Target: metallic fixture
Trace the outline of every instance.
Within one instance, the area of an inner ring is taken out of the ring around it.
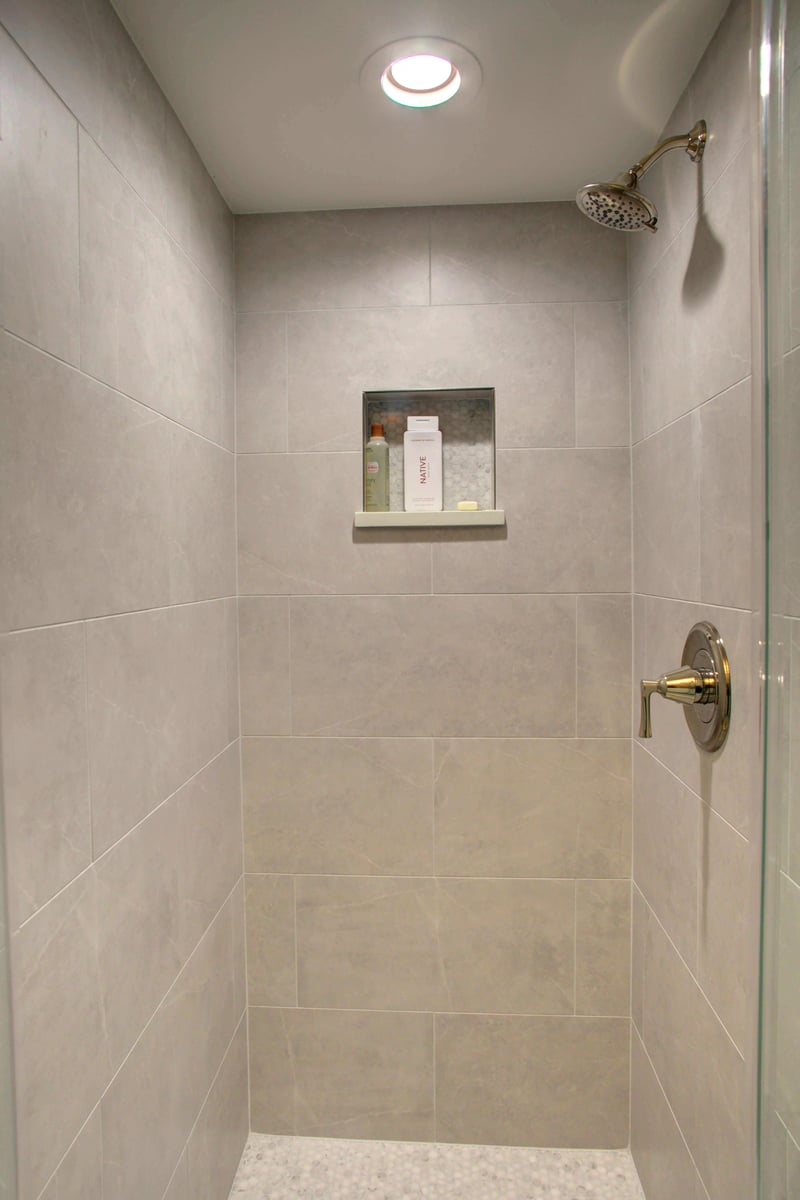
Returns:
[[[684,713],[688,727],[698,747],[708,752],[717,751],[724,744],[730,724],[731,704],[730,665],[722,639],[715,626],[708,622],[702,621],[694,625],[686,640],[683,651],[683,666],[654,680],[641,680],[641,716],[639,734],[641,738],[652,738],[652,730],[650,706],[653,693],[685,705]]]
[[[698,162],[702,157],[707,139],[707,129],[705,120],[699,120],[688,134],[669,137],[658,144],[628,170],[621,173],[611,182],[594,183],[581,187],[576,194],[576,203],[584,214],[598,223],[621,231],[632,232],[647,228],[652,232],[656,231],[658,215],[655,205],[638,190],[639,179],[664,154],[671,150],[683,148],[693,162]]]

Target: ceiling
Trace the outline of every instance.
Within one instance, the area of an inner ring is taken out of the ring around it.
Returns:
[[[234,212],[288,211],[439,204],[463,204],[567,199],[586,181],[609,178],[642,155],[661,130],[726,8],[728,0],[111,0]],[[482,64],[481,90],[427,111],[403,108],[384,98],[376,80],[360,84],[361,66],[381,45],[417,35],[447,38],[468,48]]]

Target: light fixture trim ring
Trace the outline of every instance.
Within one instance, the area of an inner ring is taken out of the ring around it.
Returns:
[[[394,41],[382,46],[367,58],[360,71],[360,81],[362,88],[373,96],[377,93],[394,104],[402,104],[402,101],[393,100],[383,89],[381,79],[396,61],[417,55],[430,55],[449,60],[460,83],[447,102],[450,106],[461,99],[473,96],[480,90],[483,78],[480,63],[473,53],[456,42],[437,37],[417,36]],[[425,92],[412,89],[406,89],[410,96],[424,96]],[[411,105],[407,107],[440,107],[441,105]],[[394,86],[401,90],[402,86],[395,81]],[[450,87],[455,80],[451,74]],[[430,91],[441,91],[442,87]]]

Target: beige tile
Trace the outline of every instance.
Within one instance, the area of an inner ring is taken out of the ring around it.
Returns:
[[[706,187],[711,186],[749,137],[751,130],[751,56],[751,10],[746,0],[733,0],[703,56],[689,84],[689,94],[696,113],[702,112],[709,128],[708,153],[703,156],[703,182]]]
[[[631,913],[631,886],[628,880],[577,879],[576,886],[575,940],[576,944],[576,1012],[580,1014],[627,1017],[630,1012]]]
[[[572,880],[451,880],[442,880],[437,887],[439,936],[449,1009],[453,1011],[493,1013],[572,1013],[574,1008],[575,919],[575,894]]]
[[[228,597],[223,602],[226,651],[226,668],[228,699],[227,732],[229,742],[239,738],[240,734],[240,710],[238,601],[236,597]]]
[[[69,625],[6,636],[0,645],[2,668],[0,675],[0,697],[2,701],[4,815],[9,877],[8,881],[11,928],[16,927],[92,861],[91,824],[86,733],[86,683],[85,638],[83,625]]]
[[[186,832],[178,825],[176,803],[170,800],[108,851],[96,865],[98,908],[98,933],[97,948],[106,1035],[114,1068],[118,1068],[172,984],[187,955],[182,954],[181,935],[180,853]]]
[[[630,723],[632,612],[630,596],[624,596],[583,595],[578,597],[577,654],[577,733],[584,738],[629,737]]]
[[[186,1195],[194,1200],[218,1200],[229,1192],[247,1138],[249,1127],[247,1062],[247,1027],[243,1017],[187,1144],[186,1154],[188,1181]]]
[[[626,742],[607,740],[591,741],[508,739],[462,739],[436,742],[435,777],[436,870],[439,875],[543,877],[622,876],[630,873],[630,756]]]
[[[432,873],[432,754],[429,740],[405,738],[333,739],[301,738],[244,738],[242,750],[245,821],[245,851],[247,870],[265,872],[279,871],[318,874],[426,875]]]
[[[705,195],[701,212],[690,220],[646,280],[631,296],[631,374],[634,441],[650,434],[748,376],[751,370],[750,192],[751,151],[746,145]]]
[[[486,736],[570,736],[574,731],[575,711],[573,657],[576,600],[568,596],[450,596],[377,598],[298,598],[291,601],[293,723],[295,732],[338,735],[457,736],[480,729]],[[381,704],[375,705],[353,663],[379,663],[383,679]],[[533,686],[535,679],[551,680],[546,693]]]
[[[377,209],[369,210],[271,214],[236,218],[237,306],[240,312],[258,311],[356,307],[378,307],[427,304],[429,281],[428,212],[423,209]]]
[[[576,445],[581,446],[628,446],[630,442],[630,401],[628,347],[628,308],[626,300],[586,304],[575,304],[574,309],[575,333],[575,379]]]
[[[618,591],[630,588],[630,455],[626,449],[538,449],[497,451],[497,506],[506,510],[507,526],[490,538],[484,528],[441,531],[433,547],[433,585],[436,592],[464,592],[468,593]]]
[[[235,520],[235,463],[233,454],[177,426],[172,426],[170,456],[169,566],[171,603],[183,603],[234,595],[236,591]]]
[[[679,666],[686,637],[696,620],[710,620],[723,636],[730,661],[733,703],[729,736],[722,750],[710,757],[695,747],[688,731],[682,706],[654,699],[652,712],[653,738],[647,748],[690,788],[745,836],[761,826],[760,785],[752,773],[759,758],[757,742],[759,723],[758,671],[754,659],[759,633],[756,619],[746,612],[647,597],[637,603],[634,644],[634,680],[652,679]],[[632,696],[637,729],[639,698]]]
[[[450,1001],[440,936],[436,885],[432,879],[300,876],[296,879],[298,995],[302,1007],[397,1010],[450,1009]]]
[[[362,444],[361,393],[366,390],[493,386],[496,391],[497,444],[502,447],[567,446],[574,444],[574,335],[571,309],[566,305],[537,304],[316,312],[291,314],[288,325],[289,383],[289,445],[292,450],[357,450]]]
[[[800,1189],[800,1148],[792,1138],[787,1138],[787,1198],[798,1194],[798,1189]]]
[[[3,625],[13,628],[47,624],[116,611],[169,603],[168,485],[170,433],[167,422],[37,350],[2,333],[0,340],[1,369],[7,384],[2,396],[3,460],[2,508],[15,514],[14,522],[5,522],[2,538]]]
[[[297,1005],[297,975],[295,935],[295,879],[289,875],[260,875],[245,876],[247,938],[248,1003],[252,1005],[265,1006]]]
[[[530,1145],[613,1148],[628,1145],[628,1063],[629,1023],[624,1019],[573,1017],[505,1017],[442,1015],[436,1017],[437,1109],[437,1139],[442,1141],[507,1145]]]
[[[238,316],[236,323],[236,384],[237,448],[239,452],[279,452],[288,450],[287,320],[285,314],[248,313]]]
[[[701,488],[702,469],[700,416],[690,414],[633,448],[633,568],[634,590],[641,593],[695,601],[701,599],[701,512],[698,500]]]
[[[632,924],[631,985],[631,1017],[637,1031],[641,1035],[643,1028],[643,1015],[646,942],[650,917],[649,909],[635,881],[632,886]]]
[[[632,1039],[631,1088],[631,1149],[639,1176],[648,1200],[674,1200],[679,1197],[693,1198],[699,1185],[697,1172],[685,1142],[638,1036],[635,1032]]]
[[[15,1020],[15,1061],[19,1155],[19,1184],[21,1200],[35,1200],[85,1122],[111,1077],[112,1065],[106,1027],[98,951],[98,905],[95,876],[91,870],[72,883],[27,922],[12,940],[12,977]]]
[[[754,1026],[753,1016],[757,1004],[755,983],[758,973],[755,949],[757,940],[754,934],[757,862],[754,848],[706,805],[701,807],[701,820],[699,877],[698,982],[741,1052],[749,1058],[753,1050]]]
[[[89,728],[95,854],[99,854],[223,749],[228,741],[229,680],[226,668],[225,613],[222,601],[115,617],[87,625]]]
[[[186,1154],[185,1151],[179,1160],[172,1178],[163,1196],[162,1200],[189,1200]]]
[[[235,1012],[233,979],[234,907],[229,901],[206,934],[104,1096],[102,1106],[104,1166],[104,1200],[140,1200],[144,1196],[162,1196],[241,1017]]]
[[[642,894],[661,922],[691,970],[696,970],[698,931],[698,881],[700,862],[700,800],[637,743],[634,752],[633,860],[633,876]]]
[[[788,1137],[786,1129],[776,1112],[767,1104],[762,1116],[762,1124],[759,1142],[759,1150],[761,1157],[761,1170],[760,1183],[763,1194],[773,1200],[790,1200],[787,1184],[787,1151],[792,1144]]]
[[[111,6],[101,0],[42,0],[32,7],[26,0],[3,0],[2,22],[85,128],[221,292],[231,293],[232,225],[230,214],[186,135]]]
[[[82,133],[80,143],[81,195],[80,258],[81,280],[81,366],[86,372],[220,444],[227,431],[222,396],[223,346],[223,307],[219,296],[147,208],[136,193],[89,137]]]
[[[308,1011],[253,1008],[249,1014],[252,1124],[255,1131],[327,1136],[430,1140],[434,1139],[433,1019],[430,1014]]]
[[[99,1108],[96,1108],[60,1164],[55,1174],[41,1195],[41,1200],[103,1200],[102,1173],[102,1134]]]
[[[800,926],[800,887],[781,872],[778,883],[777,967],[775,985],[775,1047],[777,1108],[791,1135],[797,1140],[800,1136],[800,1012],[797,1003],[798,987],[800,987],[800,952],[797,931]]]
[[[179,941],[181,957],[184,961],[193,950],[242,874],[242,826],[239,748],[233,743],[181,788],[173,798],[179,840],[176,858],[180,907],[179,920]]]
[[[535,301],[584,301],[625,299],[627,292],[625,239],[615,239],[583,217],[572,202],[452,207],[432,209],[431,242],[431,298],[433,304],[516,303]]]
[[[3,102],[3,135],[0,153],[0,177],[3,181],[4,213],[0,235],[0,325],[57,357],[76,365],[79,351],[78,232],[78,170],[76,121],[7,34],[0,28],[0,67],[5,83]]]
[[[700,414],[702,464],[700,501],[701,523],[701,596],[704,601],[740,608],[752,608],[753,576],[752,539],[753,535],[753,514],[752,461],[753,453],[752,380],[746,379],[704,406]]]
[[[657,923],[651,917],[646,935],[645,972],[644,1044],[712,1200],[743,1200],[752,1194],[752,1166],[749,1153],[755,1137],[755,1116],[750,1070]]]
[[[242,597],[239,601],[239,662],[242,734],[289,734],[292,730],[291,707],[291,679],[292,665],[289,640],[289,600],[284,598],[268,598]]]
[[[420,539],[418,530],[391,530],[385,538],[375,537],[375,531],[353,530],[353,513],[363,507],[362,454],[316,454],[244,455],[238,463],[238,507],[239,585],[243,594],[379,594],[429,593],[431,589],[431,551],[426,539]]]

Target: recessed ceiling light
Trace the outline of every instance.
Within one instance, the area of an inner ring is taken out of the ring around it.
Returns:
[[[411,107],[430,107],[444,103],[455,95],[461,86],[461,75],[457,68],[449,59],[431,54],[416,54],[397,59],[386,67],[380,81],[384,93],[395,102]]]
[[[368,58],[361,71],[361,85],[371,95],[381,94],[398,104],[413,108],[427,108],[440,105],[458,95],[458,102],[479,91],[482,80],[481,66],[473,54],[458,44],[445,39],[432,37],[416,37],[397,41],[381,48]]]

